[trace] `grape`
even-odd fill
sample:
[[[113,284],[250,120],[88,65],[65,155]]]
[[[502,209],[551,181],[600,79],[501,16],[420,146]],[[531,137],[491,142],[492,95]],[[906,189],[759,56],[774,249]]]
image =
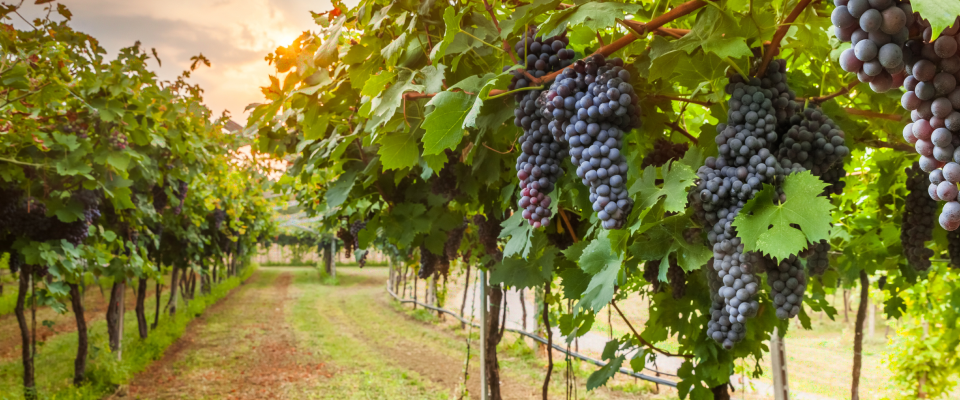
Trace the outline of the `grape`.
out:
[[[831,14],[831,20],[835,28],[835,34],[840,41],[853,43],[853,47],[841,53],[839,61],[842,70],[856,74],[861,82],[870,83],[871,88],[877,92],[884,92],[901,85],[906,63],[904,50],[909,38],[909,25],[913,22],[912,11],[909,4],[891,0],[851,0],[844,6],[837,6]]]
[[[654,148],[642,159],[641,168],[645,168],[651,165],[659,167],[671,160],[680,160],[684,155],[689,147],[686,143],[677,144],[661,138],[658,138],[654,143]]]
[[[420,265],[418,271],[418,277],[421,279],[427,279],[436,273],[439,260],[438,256],[429,251],[425,244],[420,245]]]
[[[559,163],[567,156],[567,146],[558,135],[553,134],[548,126],[550,122],[537,103],[538,98],[541,94],[539,90],[521,91],[516,94],[515,124],[523,129],[524,133],[519,140],[521,152],[517,159],[516,168],[521,190],[521,197],[518,203],[523,217],[535,228],[549,226],[551,215],[550,206],[552,199],[547,195],[552,192],[556,182],[563,173]],[[567,66],[574,55],[573,51],[565,49],[568,39],[562,35],[545,39],[536,37],[536,30],[530,30],[516,46],[517,52],[526,57],[527,63],[524,67],[538,78]],[[515,73],[509,89],[514,89],[529,86],[522,74]],[[561,103],[550,103],[562,112],[569,107]]]
[[[546,125],[553,137],[568,144],[570,158],[582,183],[590,189],[589,198],[603,229],[620,229],[634,206],[626,187],[628,165],[621,153],[624,135],[639,124],[639,98],[629,82],[631,74],[622,68],[623,60],[617,59],[606,60],[602,55],[594,55],[563,70],[548,90],[541,94],[537,101],[540,111],[549,121]]]
[[[669,261],[669,267],[667,271],[667,277],[672,290],[672,297],[675,299],[679,299],[685,296],[686,290],[686,272],[679,265],[675,258],[671,257]]]
[[[930,259],[933,255],[933,251],[925,247],[924,243],[933,239],[933,231],[934,217],[936,210],[936,201],[930,195],[927,183],[931,175],[921,170],[919,163],[915,163],[906,169],[907,179],[906,187],[909,192],[906,198],[901,224],[901,233],[900,237],[904,253],[910,265],[918,271],[927,270],[931,264]],[[936,188],[932,183],[930,186]]]
[[[829,253],[831,246],[829,242],[825,240],[822,240],[816,244],[811,245],[810,254],[806,257],[808,271],[810,275],[817,276],[821,276],[829,268]]]
[[[157,213],[161,213],[166,207],[168,203],[168,198],[165,191],[164,185],[154,185],[151,189],[152,194],[153,198],[153,207]]]
[[[447,162],[444,167],[439,170],[436,178],[433,179],[431,185],[431,192],[444,197],[448,201],[462,194],[458,187],[459,180],[456,174],[457,165],[459,164],[459,156],[453,151],[448,149],[444,151],[447,158]]]
[[[801,304],[806,287],[806,275],[799,259],[796,255],[792,255],[776,264],[772,259],[768,261],[769,265],[776,265],[776,267],[768,269],[767,274],[767,281],[772,290],[773,302],[776,307],[776,316],[781,319],[786,319],[794,317],[799,313]]]
[[[960,230],[956,230],[952,231],[948,231],[947,234],[948,251],[951,263],[954,268],[960,268]]]
[[[354,222],[350,225],[349,232],[352,239],[352,245],[355,250],[360,250],[359,243],[359,232],[366,227],[367,223],[366,221],[359,220]],[[367,253],[363,253],[360,258],[358,262],[360,268],[363,268],[365,265],[365,261]]]
[[[644,263],[644,267],[643,276],[646,281],[651,284],[653,294],[654,293],[658,293],[661,287],[661,283],[659,279],[659,271],[662,260],[652,260]]]
[[[352,257],[353,246],[355,242],[353,237],[348,229],[341,228],[337,231],[336,235],[343,243],[343,247],[346,257]]]

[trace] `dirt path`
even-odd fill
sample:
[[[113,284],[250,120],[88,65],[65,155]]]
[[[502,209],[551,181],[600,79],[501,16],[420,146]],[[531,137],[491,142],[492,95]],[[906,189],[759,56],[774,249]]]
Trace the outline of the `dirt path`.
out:
[[[201,398],[257,399],[272,398],[291,398],[291,389],[295,386],[308,385],[323,369],[322,364],[313,363],[298,353],[293,332],[284,317],[284,310],[290,297],[291,274],[274,274],[257,272],[243,288],[207,310],[205,314],[191,322],[185,334],[167,351],[162,359],[152,365],[132,382],[126,392],[134,398],[154,399]]]
[[[126,399],[288,399],[292,398],[383,399],[423,399],[458,398],[465,387],[471,398],[479,398],[479,359],[476,340],[472,345],[469,378],[464,382],[465,337],[458,327],[425,322],[390,300],[383,288],[386,270],[343,270],[338,287],[319,284],[315,270],[300,268],[262,268],[244,286],[191,322],[185,334],[167,352],[120,393]],[[543,373],[541,366],[503,354],[501,390],[505,399],[540,399]],[[606,389],[592,392],[587,398],[603,399],[626,398],[623,392],[611,393]],[[551,398],[563,398],[562,387],[551,391]]]

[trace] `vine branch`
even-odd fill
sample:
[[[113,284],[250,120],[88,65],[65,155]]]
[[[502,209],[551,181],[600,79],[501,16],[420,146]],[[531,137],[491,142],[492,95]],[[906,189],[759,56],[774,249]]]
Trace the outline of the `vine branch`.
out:
[[[566,214],[564,209],[562,207],[558,207],[559,212],[571,236],[574,243],[576,243],[579,241]]]
[[[697,100],[687,98],[677,97],[665,95],[652,95],[654,96],[647,96],[652,99],[658,99],[674,101],[690,103],[700,105],[706,107],[711,107],[714,103],[709,101]]]
[[[682,134],[695,145],[698,145],[698,139],[681,127],[675,122],[669,122],[664,124],[668,126],[673,130]]]
[[[764,53],[762,61],[755,75],[756,76],[763,76],[770,62],[777,51],[790,26],[802,12],[813,0],[800,0],[796,7],[791,12],[778,27],[769,47]]]
[[[640,342],[641,344],[650,349],[666,356],[687,358],[688,359],[693,358],[693,355],[685,354],[676,354],[668,352],[658,348],[644,339],[634,328],[624,314],[619,308],[614,300],[611,300],[611,304],[618,313],[622,319],[628,326],[634,335]]]
[[[853,115],[867,117],[872,118],[885,119],[893,121],[902,121],[904,118],[904,116],[896,114],[886,114],[872,111],[856,109],[857,108],[843,108],[848,114]]]

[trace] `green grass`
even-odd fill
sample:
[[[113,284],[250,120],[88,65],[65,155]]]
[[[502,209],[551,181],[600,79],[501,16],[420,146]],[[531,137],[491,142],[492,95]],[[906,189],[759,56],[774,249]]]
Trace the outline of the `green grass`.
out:
[[[136,315],[132,309],[124,314],[123,360],[119,361],[109,351],[106,322],[101,320],[88,326],[90,348],[87,383],[79,388],[72,386],[73,365],[77,344],[77,334],[59,334],[38,348],[38,353],[35,362],[35,374],[40,399],[99,399],[114,392],[117,387],[130,381],[135,374],[144,370],[152,362],[162,357],[165,350],[183,335],[189,322],[208,307],[224,297],[254,272],[255,268],[246,268],[241,276],[227,279],[213,287],[210,294],[199,296],[192,300],[173,317],[162,315],[157,329],[150,332],[148,339],[140,340],[136,327]],[[23,399],[22,380],[22,364],[20,358],[0,365],[0,399]],[[146,310],[153,310],[154,301],[151,297],[146,303]],[[148,311],[148,320],[152,321],[152,315]]]
[[[332,319],[343,320],[347,318],[341,309],[327,304],[335,298],[334,293],[338,287],[325,286],[317,283],[316,277],[311,274],[297,274],[294,285],[303,293],[287,316],[296,331],[298,347],[317,352],[328,365],[336,365],[330,369],[338,371],[333,378],[322,380],[312,393],[303,393],[308,398],[329,398],[334,394],[337,398],[352,399],[437,399],[448,398],[444,388],[439,388],[417,374],[391,365],[374,349],[365,343],[368,338],[354,337],[339,330],[337,325]],[[341,275],[341,283],[348,286],[356,283],[360,279],[352,275]]]

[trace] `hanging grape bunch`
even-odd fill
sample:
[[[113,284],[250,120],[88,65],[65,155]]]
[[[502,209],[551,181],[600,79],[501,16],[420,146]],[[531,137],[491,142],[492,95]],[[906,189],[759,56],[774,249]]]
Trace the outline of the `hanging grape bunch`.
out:
[[[563,34],[548,38],[539,37],[536,35],[538,31],[535,27],[528,30],[524,36],[516,44],[514,48],[520,59],[524,60],[523,68],[531,75],[536,78],[541,78],[548,74],[566,67],[570,65],[575,55],[574,51],[566,48],[570,40]],[[508,88],[512,90],[523,88],[530,86],[529,78],[521,72],[513,72],[513,77]],[[518,103],[528,94],[522,90],[514,96]],[[505,67],[505,71],[511,67]]]
[[[913,11],[910,3],[896,0],[835,0],[836,7],[831,16],[836,37],[843,42],[850,42],[853,46],[840,54],[840,65],[843,70],[856,74],[861,82],[869,83],[871,88],[877,92],[885,92],[903,83],[905,62],[903,48],[909,37],[909,27],[914,21]]]
[[[365,221],[359,220],[351,223],[349,230],[349,234],[352,238],[352,245],[355,250],[360,250],[359,241],[359,232],[365,228],[368,222]],[[367,253],[363,253],[358,261],[359,268],[364,268]]]
[[[679,299],[685,296],[686,292],[686,273],[678,263],[675,257],[671,257],[669,261],[669,267],[667,271],[667,277],[672,289],[672,297],[675,299]]]
[[[640,168],[645,168],[651,165],[659,167],[671,160],[677,160],[681,159],[689,148],[688,144],[684,143],[674,143],[659,137],[654,143],[653,149],[644,157]]]
[[[927,185],[928,175],[921,170],[917,162],[906,169],[907,180],[906,187],[909,192],[905,200],[905,205],[901,223],[901,233],[900,237],[904,253],[909,264],[918,271],[926,271],[931,265],[930,259],[935,252],[925,246],[925,242],[933,239],[933,232],[937,203],[928,192],[928,188],[934,188],[936,184]],[[934,181],[943,179],[938,177],[940,170],[936,170],[929,174],[929,180]]]
[[[182,212],[183,202],[188,192],[188,183],[182,180],[178,180],[178,184],[177,188],[174,193],[178,200],[179,201],[177,206],[173,208],[173,214],[178,215]]]
[[[336,233],[337,238],[339,238],[343,243],[343,247],[346,257],[352,257],[352,253],[353,249],[354,239],[349,230],[341,227]]]
[[[821,276],[829,267],[829,253],[831,246],[827,240],[822,240],[815,244],[811,244],[808,248],[806,254],[801,253],[801,257],[806,258],[808,271],[810,275],[817,276]]]
[[[535,102],[540,94],[540,90],[530,90],[516,93],[515,125],[522,128],[524,133],[519,139],[521,152],[517,159],[516,168],[521,190],[521,197],[518,203],[523,216],[535,229],[549,225],[551,215],[550,206],[552,199],[547,195],[553,191],[556,182],[563,173],[559,163],[567,156],[566,146],[558,142],[546,126],[548,122]],[[548,38],[537,38],[535,30],[530,30],[516,46],[517,53],[526,59],[525,69],[537,79],[568,65],[574,55],[573,51],[565,48],[569,41],[564,35]],[[528,78],[517,70],[509,87],[511,90],[529,86]]]
[[[621,154],[624,135],[640,124],[638,98],[630,82],[630,73],[623,68],[623,60],[615,58],[608,61],[601,55],[594,55],[563,70],[551,86],[550,90],[543,93],[538,101],[542,113],[550,119],[548,126],[554,136],[563,137],[570,147],[569,151],[572,163],[577,167],[577,175],[590,190],[589,197],[604,229],[620,229],[633,207],[633,201],[628,195],[626,184],[628,166]]]
[[[703,211],[697,211],[708,229],[707,238],[714,251],[713,263],[708,263],[707,274],[713,284],[714,303],[707,334],[728,349],[745,337],[745,321],[757,314],[760,305],[755,296],[759,289],[759,280],[756,274],[761,271],[762,256],[752,252],[744,253],[743,246],[732,225],[734,219],[747,201],[753,198],[764,183],[774,184],[785,173],[777,157],[778,142],[777,125],[789,122],[799,108],[794,100],[796,95],[787,87],[785,61],[775,60],[769,66],[763,77],[746,79],[739,75],[732,75],[725,91],[730,95],[727,123],[718,124],[716,140],[719,156],[708,158],[697,174],[699,178],[694,204]]]
[[[775,265],[776,267],[767,269],[767,278],[768,284],[772,289],[772,298],[776,308],[776,316],[781,319],[785,319],[795,317],[799,312],[806,286],[806,277],[803,266],[800,261],[800,258],[795,255],[782,260],[778,263],[772,260],[768,260],[768,265]]]
[[[440,258],[436,255],[429,251],[425,244],[420,246],[420,266],[418,270],[418,277],[421,279],[427,279],[436,273]]]
[[[946,232],[947,233],[948,251],[951,264],[953,268],[960,268],[960,230]]]
[[[112,147],[117,150],[123,150],[127,149],[128,145],[128,141],[127,136],[118,130],[111,130],[109,137],[109,142]]]
[[[152,203],[154,208],[157,213],[161,213],[166,207],[168,203],[168,198],[166,194],[164,185],[154,185],[151,189],[152,194],[153,198]]]

